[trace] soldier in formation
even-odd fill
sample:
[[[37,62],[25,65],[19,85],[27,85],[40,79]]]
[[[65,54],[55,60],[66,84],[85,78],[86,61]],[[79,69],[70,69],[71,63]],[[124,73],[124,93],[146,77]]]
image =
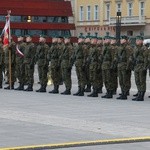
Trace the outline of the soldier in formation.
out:
[[[4,65],[8,74],[8,79],[10,76],[9,63],[11,60],[11,72],[12,76],[11,77],[10,84],[4,89],[13,89],[15,80],[17,78],[19,82],[19,85],[16,90],[33,91],[34,75],[34,67],[37,62],[39,78],[41,86],[36,92],[46,92],[46,89],[48,80],[47,76],[48,72],[48,67],[50,66],[51,77],[54,85],[54,89],[48,93],[58,94],[59,90],[60,82],[63,82],[65,85],[65,90],[60,94],[65,95],[71,95],[72,84],[71,75],[72,66],[75,65],[75,67],[78,83],[78,91],[72,95],[77,96],[84,96],[85,92],[90,92],[87,97],[98,97],[98,93],[102,93],[103,83],[106,89],[106,94],[101,98],[113,98],[113,94],[117,94],[118,82],[119,78],[119,84],[121,88],[121,93],[117,99],[120,100],[127,100],[127,96],[130,94],[131,82],[131,74],[134,69],[135,82],[137,87],[138,92],[134,96],[133,101],[144,101],[144,97],[146,90],[146,77],[147,71],[150,67],[150,53],[147,45],[143,45],[143,37],[139,36],[136,37],[136,47],[134,48],[130,46],[130,42],[128,36],[121,36],[120,46],[118,46],[115,37],[105,36],[104,38],[95,36],[90,36],[89,34],[85,37],[81,34],[78,39],[78,43],[75,45],[72,44],[69,36],[63,37],[53,37],[51,46],[46,45],[46,39],[43,35],[39,37],[39,42],[37,46],[32,42],[32,38],[30,35],[26,36],[26,42],[24,42],[23,36],[19,36],[16,44],[12,40],[8,47],[3,47],[2,40],[0,37],[0,88],[2,88],[3,75],[2,72]],[[27,80],[28,87],[24,90],[25,80]],[[11,59],[9,59],[9,53],[11,49]],[[91,93],[91,88],[91,86],[93,90]]]

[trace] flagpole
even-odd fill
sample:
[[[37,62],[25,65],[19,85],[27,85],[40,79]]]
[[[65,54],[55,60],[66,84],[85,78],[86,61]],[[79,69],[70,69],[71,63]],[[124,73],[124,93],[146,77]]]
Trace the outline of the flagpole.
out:
[[[10,89],[12,89],[12,69],[11,56],[11,51],[10,47],[9,48],[8,46],[9,50],[9,81]],[[9,37],[8,35],[9,40],[9,47],[10,45],[11,43],[11,37],[10,24],[10,15],[11,11],[9,10],[10,11],[6,11],[8,12],[9,26]]]

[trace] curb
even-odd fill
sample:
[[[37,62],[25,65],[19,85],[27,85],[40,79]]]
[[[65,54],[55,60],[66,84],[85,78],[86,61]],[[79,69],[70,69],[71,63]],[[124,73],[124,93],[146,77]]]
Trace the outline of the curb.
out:
[[[150,141],[150,136],[148,137],[142,137],[128,138],[112,139],[104,140],[88,141],[72,142],[67,143],[53,144],[42,145],[28,146],[16,147],[4,148],[0,148],[0,150],[36,150],[53,149],[63,148],[80,147],[86,146],[103,145],[116,144],[131,143],[142,142],[146,142]]]

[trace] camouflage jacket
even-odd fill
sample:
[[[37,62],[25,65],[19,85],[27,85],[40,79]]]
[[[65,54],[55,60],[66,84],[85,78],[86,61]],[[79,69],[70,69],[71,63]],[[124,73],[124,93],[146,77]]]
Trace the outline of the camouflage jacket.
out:
[[[43,66],[48,65],[48,61],[47,56],[49,50],[49,46],[45,43],[41,43],[37,46],[35,58],[38,65],[39,66]]]
[[[105,45],[103,50],[102,57],[102,70],[106,70],[111,68],[113,56],[112,52],[111,47],[110,45]]]
[[[98,59],[99,53],[96,45],[92,45],[90,49],[90,55],[89,53],[90,61],[90,69],[93,70],[93,69],[97,69],[98,65]]]
[[[118,65],[118,70],[130,70],[132,69],[133,57],[133,51],[132,47],[127,45],[128,44],[124,44],[119,47],[118,48],[118,49],[115,55],[115,60],[116,60],[118,64],[117,67]]]
[[[14,64],[15,64],[15,59],[16,53],[15,55],[16,50],[16,46],[15,42],[12,41],[9,45],[10,46],[5,47],[4,50],[4,58],[5,56],[4,61],[5,64],[9,64],[9,50],[11,53],[11,63]]]
[[[26,43],[25,42],[21,42],[20,44],[20,42],[16,45],[18,45],[18,49],[24,54],[25,49],[26,45]],[[23,63],[23,59],[25,59],[17,53],[17,50],[16,52],[16,64],[22,64]]]
[[[147,47],[145,46],[136,46],[136,48],[134,50],[134,55],[133,53],[135,64],[134,70],[136,71],[141,70],[147,70],[149,64],[148,63],[148,52],[149,54]]]
[[[35,43],[30,42],[26,44],[24,54],[24,63],[27,64],[34,65],[35,61],[35,58],[36,48],[34,44]]]
[[[47,59],[48,57],[48,59],[51,63],[51,68],[61,67],[60,66],[60,61],[61,51],[63,51],[58,48],[58,44],[57,43],[53,43],[50,48],[48,52]]]
[[[86,58],[87,60],[86,53],[84,47],[84,45],[80,43],[80,45],[79,43],[77,47],[76,45],[76,48],[74,52],[74,58],[75,66],[81,66],[81,67],[86,65]]]
[[[65,44],[64,48],[60,57],[61,64],[61,68],[68,68],[72,67],[72,62],[71,58],[73,51],[73,46],[69,43],[67,44]]]

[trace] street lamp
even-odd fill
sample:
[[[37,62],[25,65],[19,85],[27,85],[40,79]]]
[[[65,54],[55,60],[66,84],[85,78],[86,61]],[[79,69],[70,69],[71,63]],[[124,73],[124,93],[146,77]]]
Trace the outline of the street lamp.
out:
[[[28,16],[27,18],[27,22],[31,22],[31,16]]]
[[[121,27],[121,12],[117,12],[116,21],[116,36],[117,44],[119,47],[120,43],[120,39]]]

